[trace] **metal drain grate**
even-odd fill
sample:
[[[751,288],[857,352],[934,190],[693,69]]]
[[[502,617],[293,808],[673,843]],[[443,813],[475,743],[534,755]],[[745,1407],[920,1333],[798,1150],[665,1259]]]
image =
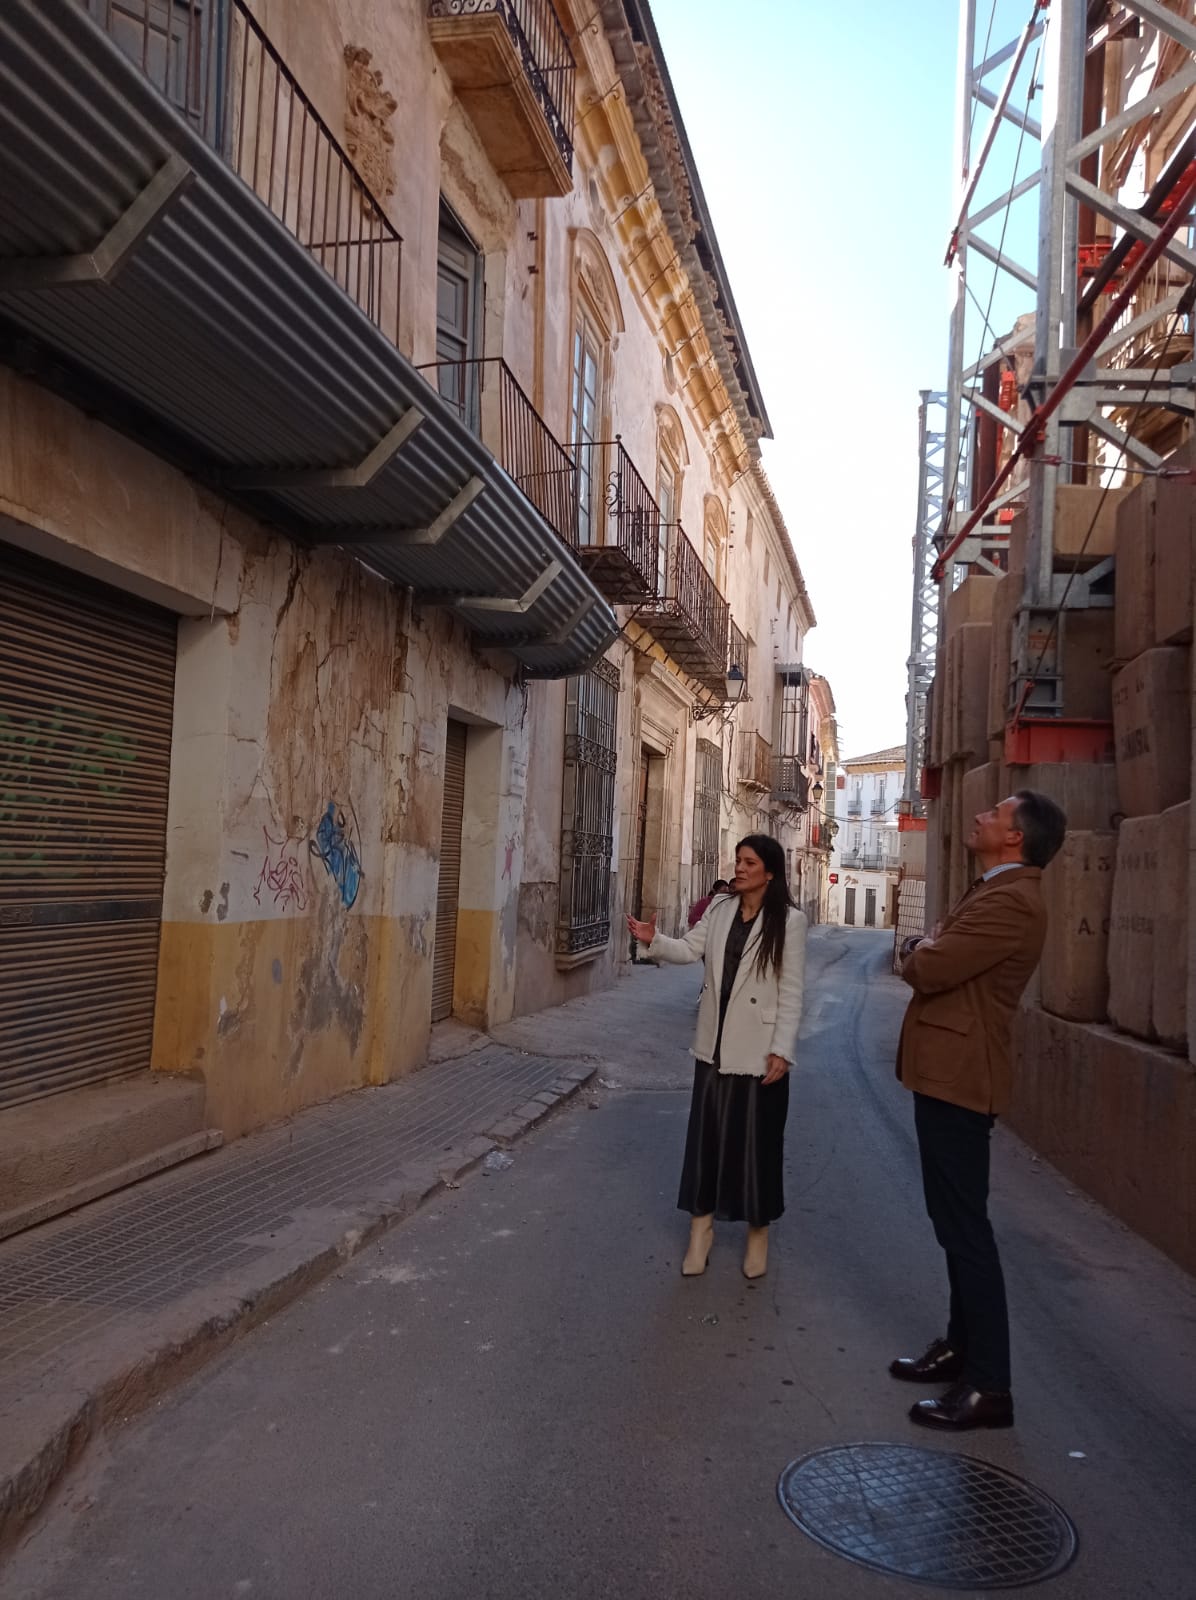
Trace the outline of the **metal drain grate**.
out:
[[[864,1443],[827,1448],[789,1463],[779,1479],[778,1494],[783,1509],[801,1530],[828,1549],[872,1570],[931,1585],[972,1590],[1015,1588],[1056,1576],[1068,1567],[1078,1548],[1077,1532],[1067,1515],[1046,1495],[1012,1473],[970,1457],[900,1445]]]

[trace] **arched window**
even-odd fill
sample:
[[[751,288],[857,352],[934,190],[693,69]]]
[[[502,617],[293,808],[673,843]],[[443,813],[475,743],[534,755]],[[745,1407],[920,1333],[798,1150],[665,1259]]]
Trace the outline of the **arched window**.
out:
[[[584,303],[579,308],[574,324],[571,387],[571,439],[578,472],[578,531],[580,543],[586,545],[598,542],[599,512],[597,505],[598,487],[602,479],[602,465],[598,457],[603,433],[602,418],[605,384],[605,345]]]
[[[661,512],[661,523],[658,558],[658,593],[666,594],[667,556],[673,526],[680,522],[684,468],[690,463],[683,429],[676,411],[670,406],[661,403],[657,408],[658,430],[656,485],[656,499]]]
[[[601,487],[605,477],[604,450],[609,431],[607,393],[610,377],[610,352],[615,335],[625,328],[613,273],[599,241],[589,230],[577,230],[574,235],[574,309],[570,356],[570,440],[577,467],[579,541],[584,545],[602,542]]]
[[[708,573],[716,585],[721,585],[727,542],[727,520],[721,503],[714,495],[707,495],[705,499],[703,535],[703,561]]]

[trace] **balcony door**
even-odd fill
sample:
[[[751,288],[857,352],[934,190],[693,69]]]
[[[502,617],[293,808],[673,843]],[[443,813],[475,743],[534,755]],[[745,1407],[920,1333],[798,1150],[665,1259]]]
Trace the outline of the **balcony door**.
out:
[[[602,471],[598,450],[602,409],[602,341],[589,315],[583,309],[574,331],[571,390],[571,439],[577,465],[578,531],[582,546],[601,543],[600,507],[597,500],[601,489]]]
[[[228,0],[87,0],[87,9],[126,54],[175,107],[211,144],[220,145]]]
[[[482,353],[483,312],[483,275],[481,254],[446,204],[442,200],[439,221],[436,323],[436,355],[439,393],[455,407],[463,422],[475,432],[480,432],[480,371],[478,363]]]

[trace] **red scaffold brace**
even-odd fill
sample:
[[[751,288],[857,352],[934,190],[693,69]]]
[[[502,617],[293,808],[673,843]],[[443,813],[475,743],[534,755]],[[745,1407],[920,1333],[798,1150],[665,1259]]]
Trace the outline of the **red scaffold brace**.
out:
[[[941,582],[949,567],[951,558],[978,524],[1011,475],[1019,459],[1033,457],[1044,436],[1046,423],[1062,403],[1117,321],[1139,285],[1186,219],[1196,194],[1196,165],[1184,174],[1175,192],[1174,205],[1156,235],[1128,272],[1116,295],[1048,396],[1034,411],[1010,456],[955,536],[940,554],[932,570],[933,580]]]

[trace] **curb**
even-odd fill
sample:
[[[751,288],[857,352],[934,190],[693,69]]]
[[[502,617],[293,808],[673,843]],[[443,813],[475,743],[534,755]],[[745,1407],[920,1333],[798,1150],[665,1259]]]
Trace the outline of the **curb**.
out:
[[[258,1284],[225,1291],[225,1303],[192,1322],[176,1312],[177,1327],[169,1329],[155,1349],[97,1378],[87,1393],[63,1396],[62,1414],[46,1438],[30,1449],[21,1465],[0,1468],[0,1558],[16,1544],[94,1438],[119,1418],[123,1422],[174,1386],[191,1377],[238,1338],[277,1314],[391,1229],[408,1219],[436,1194],[457,1184],[492,1152],[516,1142],[594,1079],[601,1063],[591,1059],[581,1065],[564,1068],[548,1088],[452,1153],[449,1161],[391,1200],[365,1201],[351,1224],[317,1245],[314,1240],[279,1272],[280,1259],[267,1264],[268,1279]],[[288,1252],[280,1248],[275,1256],[286,1260]]]

